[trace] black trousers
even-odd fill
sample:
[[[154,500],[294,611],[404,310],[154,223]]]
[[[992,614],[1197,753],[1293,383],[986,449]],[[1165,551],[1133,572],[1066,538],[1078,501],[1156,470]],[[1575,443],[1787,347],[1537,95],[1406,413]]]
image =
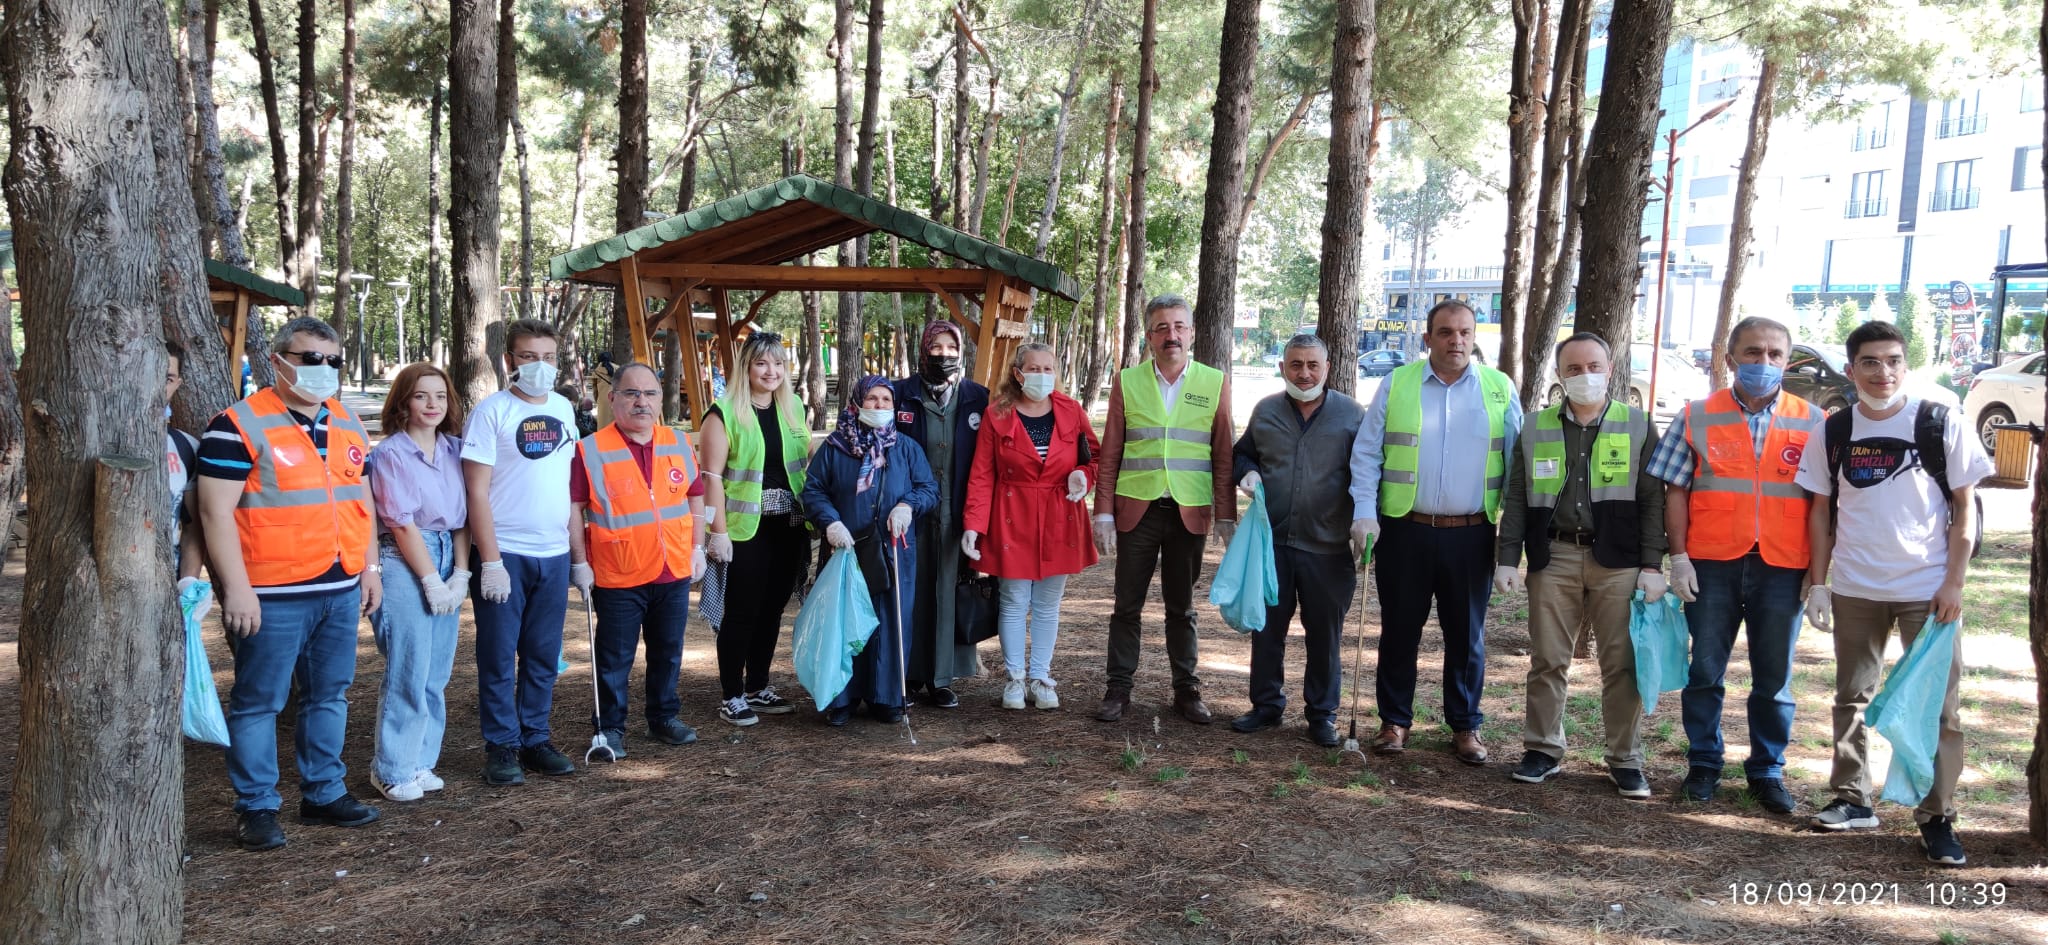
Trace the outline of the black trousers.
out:
[[[1320,554],[1275,545],[1279,603],[1269,607],[1265,629],[1253,634],[1249,696],[1254,707],[1282,713],[1286,706],[1284,667],[1288,629],[1298,607],[1305,634],[1306,659],[1303,678],[1305,717],[1311,721],[1335,718],[1342,687],[1341,645],[1344,624],[1357,583],[1355,563],[1347,554]]]
[[[1433,602],[1444,638],[1443,716],[1455,732],[1476,731],[1485,720],[1479,704],[1485,676],[1484,622],[1492,588],[1496,529],[1491,523],[1443,529],[1399,519],[1382,519],[1382,538],[1375,550],[1378,593],[1381,598],[1383,624],[1378,653],[1376,693],[1381,722],[1404,727],[1412,725],[1420,639]]]
[[[1132,530],[1118,533],[1115,569],[1114,601],[1107,648],[1107,688],[1130,690],[1140,654],[1142,614],[1156,569],[1159,576],[1165,611],[1165,631],[1174,689],[1199,691],[1196,615],[1193,610],[1193,589],[1200,569],[1206,536],[1187,531],[1176,505],[1156,500]]]
[[[807,565],[808,535],[803,525],[786,515],[763,516],[753,538],[735,543],[726,591],[724,623],[717,629],[716,644],[722,699],[735,698],[765,687],[778,642],[782,615]]]

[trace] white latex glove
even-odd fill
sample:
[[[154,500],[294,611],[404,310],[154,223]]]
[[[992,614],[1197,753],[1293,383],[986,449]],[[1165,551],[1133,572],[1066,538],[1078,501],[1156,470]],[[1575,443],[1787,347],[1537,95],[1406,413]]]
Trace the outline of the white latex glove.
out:
[[[1497,565],[1494,572],[1493,586],[1496,593],[1507,593],[1523,589],[1524,585],[1517,567],[1505,565]]]
[[[1262,478],[1257,470],[1249,470],[1237,485],[1242,493],[1248,496],[1252,495],[1254,491],[1262,482]]]
[[[729,535],[725,533],[711,532],[707,537],[707,541],[703,550],[707,553],[710,559],[722,562],[728,562],[732,560],[733,552],[733,543]]]
[[[1808,589],[1805,599],[1805,618],[1810,625],[1821,631],[1832,633],[1833,616],[1831,589],[1826,585],[1815,584]]]
[[[1646,602],[1655,602],[1661,600],[1668,591],[1668,583],[1661,571],[1651,570],[1645,570],[1640,572],[1638,583],[1638,589],[1642,591]]]
[[[1671,556],[1671,576],[1669,582],[1671,591],[1676,593],[1686,603],[1695,602],[1699,591],[1699,584],[1696,571],[1687,554],[1679,553]]]
[[[454,612],[447,602],[448,588],[436,572],[417,576],[423,593],[423,600],[430,615],[439,616]]]
[[[1237,525],[1235,521],[1216,520],[1211,524],[1210,536],[1221,545],[1227,546],[1234,537]]]
[[[1113,519],[1096,519],[1093,524],[1094,539],[1099,554],[1106,556],[1114,554],[1116,546],[1116,527]]]
[[[587,600],[594,585],[594,571],[587,562],[573,562],[571,570],[571,583]]]
[[[203,597],[199,599],[195,607],[194,619],[202,622],[214,606],[215,598],[210,584],[206,584]],[[182,596],[185,590],[194,584],[205,584],[198,577],[185,577],[178,581],[175,588],[177,595]]]
[[[890,512],[888,522],[891,535],[895,538],[902,538],[907,532],[911,524],[913,513],[908,505],[899,503]]]
[[[1363,562],[1368,541],[1376,545],[1380,531],[1380,524],[1376,517],[1354,519],[1350,531],[1351,549],[1354,560]]]
[[[445,582],[447,614],[459,613],[462,602],[468,597],[471,572],[464,569],[456,569]]]
[[[961,542],[962,553],[970,560],[977,562],[981,560],[981,555],[977,548],[979,533],[970,530],[964,533]]]
[[[1068,492],[1066,497],[1068,501],[1078,503],[1084,499],[1089,489],[1089,482],[1084,471],[1077,469],[1070,472],[1067,482]]]
[[[827,543],[834,548],[848,548],[854,544],[853,536],[842,522],[833,522],[826,529],[825,536]]]
[[[509,599],[511,588],[509,575],[501,560],[483,562],[480,576],[480,598],[492,603],[504,603]]]
[[[707,566],[707,553],[705,547],[699,546],[692,553],[692,568],[691,579],[696,580],[702,580],[706,572]]]

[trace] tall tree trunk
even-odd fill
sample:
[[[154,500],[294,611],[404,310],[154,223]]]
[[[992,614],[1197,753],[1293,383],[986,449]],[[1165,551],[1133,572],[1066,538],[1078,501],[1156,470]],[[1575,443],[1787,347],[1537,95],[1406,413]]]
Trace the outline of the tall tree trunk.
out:
[[[435,364],[447,364],[444,342],[444,303],[441,255],[441,231],[443,221],[441,187],[441,151],[443,123],[442,119],[446,90],[437,79],[430,101],[430,124],[427,211],[428,215],[427,284],[429,326],[427,346],[428,356]]]
[[[13,308],[4,279],[0,277],[0,563],[6,560],[17,520],[17,512],[25,483],[25,439],[17,374],[19,366],[12,339],[14,325]]]
[[[1134,316],[1122,306],[1125,295],[1126,266],[1129,247],[1129,233],[1127,225],[1119,223],[1116,251],[1112,259],[1112,278],[1114,282],[1110,303],[1113,307],[1110,322],[1112,329],[1103,339],[1106,374],[1126,366],[1130,343],[1135,341]],[[1130,178],[1126,172],[1118,196],[1120,216],[1127,218],[1130,211]],[[1092,402],[1084,402],[1084,406],[1092,409]]]
[[[694,423],[695,417],[686,417],[683,400],[683,382],[685,375],[682,358],[694,355],[694,315],[688,296],[676,302],[677,308],[665,322],[669,330],[662,351],[663,369],[661,377],[665,417],[684,418]],[[678,213],[685,212],[694,201],[700,149],[692,145],[682,159],[677,196]],[[694,113],[697,104],[694,100],[701,86],[693,83],[689,112]],[[703,60],[693,56],[691,70],[692,76],[701,76],[698,65]],[[708,404],[689,411],[701,417]],[[728,378],[728,385],[745,382],[740,378]]]
[[[1552,51],[1548,0],[1511,0],[1514,37],[1509,94],[1505,245],[1501,301],[1499,307],[1500,347],[1495,362],[1499,369],[1513,376],[1520,364],[1519,346],[1529,297],[1533,220],[1540,167],[1539,154],[1546,126],[1544,93]]]
[[[971,116],[971,95],[969,89],[969,54],[971,35],[964,18],[955,17],[954,79],[954,111],[951,141],[951,182],[948,188],[951,204],[951,221],[955,227],[964,231],[968,230],[969,131]]]
[[[298,138],[294,248],[296,285],[306,296],[306,313],[311,314],[318,312],[320,248],[324,190],[324,139],[319,118],[317,71],[318,0],[300,0],[297,38],[299,63],[297,90],[298,103],[297,118]],[[335,324],[344,339],[348,336],[345,316]]]
[[[1011,162],[1011,174],[1006,189],[1004,203],[999,225],[991,241],[1000,246],[1006,246],[1008,234],[1012,224],[1016,193],[1023,162],[1021,158],[1024,151],[1025,137],[1021,132],[1017,139],[1016,152],[1019,158]]]
[[[1194,359],[1229,372],[1232,361],[1231,334],[1235,311],[1239,236],[1254,75],[1259,46],[1259,0],[1226,0],[1213,122],[1197,270],[1197,297],[1194,304]]]
[[[449,81],[449,116],[451,147],[450,229],[453,284],[450,331],[452,338],[450,369],[457,395],[467,410],[494,391],[496,372],[487,355],[488,332],[501,318],[500,267],[500,185],[505,129],[498,111],[498,12],[490,0],[451,0],[451,41]]]
[[[983,116],[983,125],[976,146],[973,164],[974,181],[970,198],[960,228],[969,234],[978,237],[982,235],[990,167],[989,163],[1001,116],[997,102],[1000,74],[990,51],[980,40],[966,20],[963,8],[956,3],[952,11],[960,33],[958,38],[971,44],[983,57],[988,73],[988,97]],[[956,62],[956,81],[963,79],[966,73]]]
[[[0,47],[12,141],[4,181],[22,294],[25,343],[19,400],[28,404],[24,445],[28,501],[34,506],[19,612],[19,739],[0,887],[0,909],[10,941],[58,945],[112,942],[167,945],[179,941],[183,906],[184,752],[179,740],[184,636],[172,595],[163,453],[163,330],[209,313],[168,20],[164,4],[65,0],[7,0]]]
[[[1242,235],[1258,196],[1277,156],[1285,144],[1298,129],[1315,100],[1322,95],[1323,90],[1317,89],[1302,94],[1280,128],[1270,138],[1251,174],[1244,193],[1243,207],[1238,220],[1238,233]]]
[[[343,48],[341,60],[341,117],[342,131],[338,159],[339,168],[336,190],[335,248],[336,270],[335,295],[335,315],[330,321],[339,328],[347,325],[351,283],[350,278],[354,268],[352,231],[354,218],[353,181],[356,122],[355,74],[354,65],[357,41],[354,0],[341,0],[343,23]],[[355,356],[366,365],[368,360],[364,355],[364,328],[357,326],[358,340]]]
[[[1738,174],[1734,208],[1729,233],[1729,253],[1721,290],[1712,344],[1711,371],[1712,389],[1719,390],[1729,385],[1726,365],[1727,335],[1734,322],[1738,296],[1746,271],[1754,235],[1752,230],[1757,178],[1766,155],[1775,106],[1780,70],[1778,63],[1767,53],[1763,58],[1757,81],[1756,95],[1744,151]],[[1661,346],[1663,339],[1652,337],[1652,346]]]
[[[893,322],[895,369],[896,376],[906,376],[912,368],[911,348],[914,344],[907,338],[901,292],[893,292],[889,294]],[[900,206],[898,199],[898,185],[892,122],[883,129],[886,200],[891,206]],[[893,234],[888,237],[888,265],[892,268],[900,267],[900,238]]]
[[[1068,129],[1074,102],[1080,91],[1082,71],[1096,15],[1102,0],[1090,0],[1084,10],[1073,61],[1064,91],[1060,97],[1060,106],[1055,123],[1054,138],[1045,204],[1039,218],[1033,252],[1034,257],[1043,259],[1050,239],[1052,221],[1056,211],[1062,183],[1062,169]]]
[[[520,218],[520,243],[519,300],[519,318],[534,318],[534,293],[533,282],[534,262],[532,194],[527,136],[523,123],[515,111],[509,125],[513,136],[519,182]]]
[[[1128,252],[1124,298],[1125,328],[1123,364],[1127,367],[1136,364],[1142,357],[1147,241],[1147,187],[1152,100],[1159,83],[1155,62],[1157,39],[1157,0],[1142,0],[1140,47],[1140,65],[1129,188],[1130,202],[1126,222]]]
[[[618,99],[618,139],[615,156],[617,178],[615,232],[623,233],[642,225],[645,210],[648,156],[648,119],[647,0],[624,0],[621,7],[620,56],[620,83]],[[611,352],[616,364],[623,366],[633,359],[632,332],[626,305],[626,292],[615,292]]]
[[[875,158],[875,143],[881,108],[881,86],[883,75],[883,38],[885,22],[885,0],[868,0],[866,44],[862,106],[855,157],[854,186],[856,191],[865,196],[872,196]],[[868,236],[856,238],[854,256],[856,266],[867,266],[870,257]],[[850,293],[851,306],[856,313],[864,313],[864,293]]]
[[[288,283],[298,285],[298,258],[294,244],[289,157],[283,130],[273,55],[269,45],[264,17],[263,0],[249,0],[249,14],[253,56],[259,66],[259,87],[264,109],[271,160],[276,223],[278,230],[278,257]]]
[[[527,139],[520,115],[521,108],[516,20],[517,0],[500,0],[497,49],[498,71],[495,97],[501,144],[508,131],[513,139],[519,186],[520,220],[518,317],[531,318],[533,314],[533,289],[532,204]]]
[[[836,185],[851,189],[854,184],[855,63],[853,44],[854,0],[835,0],[835,24],[832,45],[835,79],[834,142],[834,172]],[[848,397],[864,371],[864,326],[857,293],[839,292],[837,298],[836,325],[839,363],[837,372],[839,397]],[[855,244],[848,240],[838,246],[838,265],[845,268],[855,265]]]
[[[2028,606],[2030,647],[2036,672],[2037,719],[2033,752],[2028,763],[2028,820],[2029,834],[2037,846],[2048,846],[2048,477],[2038,471],[2048,469],[2048,436],[2036,445],[2037,458],[2032,509],[2032,536]],[[2048,4],[2044,4],[2044,13],[2039,39],[2039,52],[2044,71],[2048,73]],[[2043,162],[2044,171],[2048,171],[2048,153],[2044,153]],[[2048,116],[2044,116],[2044,134],[2048,134]],[[2048,90],[2048,80],[2036,79],[2044,83],[2044,90]],[[2048,191],[2044,191],[2043,200],[2048,202]]]
[[[1600,103],[1588,150],[1588,200],[1585,206],[1583,262],[1578,284],[1576,330],[1596,332],[1624,352],[1633,339],[1634,300],[1642,271],[1639,238],[1658,119],[1664,57],[1668,43],[1673,0],[1642,0],[1615,6],[1611,19]],[[1620,399],[1629,388],[1629,360],[1617,357],[1609,388]]]
[[[1331,85],[1330,142],[1318,290],[1318,333],[1330,350],[1329,388],[1349,394],[1355,392],[1357,371],[1352,368],[1358,347],[1362,265],[1364,261],[1366,199],[1371,180],[1366,136],[1370,125],[1366,112],[1372,99],[1372,74],[1376,37],[1376,0],[1338,0]]]
[[[185,9],[189,72],[199,149],[193,170],[194,193],[202,223],[202,249],[218,241],[221,258],[231,265],[248,268],[251,264],[228,198],[224,158],[219,135],[217,110],[212,87],[212,55],[219,0],[186,0]]]
[[[588,182],[586,167],[590,148],[591,122],[586,118],[580,121],[578,139],[573,172],[573,191],[570,222],[567,244],[572,248],[580,248],[583,244],[583,222]]]
[[[1572,298],[1565,282],[1578,270],[1582,246],[1585,206],[1587,199],[1586,148],[1582,116],[1571,125],[1569,146],[1566,157],[1566,191],[1562,240],[1549,280],[1551,286],[1540,309],[1532,309],[1528,335],[1529,341],[1523,352],[1524,366],[1521,393],[1523,405],[1532,407],[1541,404],[1555,366],[1551,364],[1553,341],[1562,329],[1566,308]],[[1586,59],[1582,51],[1576,69],[1582,79],[1586,71]],[[1583,83],[1575,96],[1575,107],[1583,107]]]
[[[1110,95],[1106,110],[1101,181],[1099,192],[1100,213],[1096,241],[1096,258],[1091,305],[1092,318],[1084,377],[1079,398],[1085,406],[1091,406],[1107,372],[1108,351],[1102,341],[1107,334],[1120,326],[1108,319],[1108,307],[1114,302],[1109,296],[1111,278],[1110,269],[1114,264],[1115,247],[1112,235],[1118,201],[1114,188],[1119,128],[1124,92],[1122,74],[1119,70],[1112,73]]]
[[[1510,348],[1510,336],[1504,330],[1500,363],[1505,371],[1512,353],[1519,353],[1519,394],[1525,409],[1539,405],[1551,366],[1552,339],[1556,336],[1563,307],[1552,302],[1563,298],[1571,270],[1560,267],[1567,229],[1566,215],[1576,213],[1567,203],[1572,156],[1581,152],[1587,47],[1593,4],[1590,0],[1562,0],[1543,135],[1543,153],[1529,289],[1519,344]]]
[[[682,146],[678,169],[679,180],[675,213],[682,214],[693,208],[701,151],[699,140],[702,136],[693,130],[699,127],[699,120],[703,106],[702,98],[707,56],[691,55],[688,69],[685,117],[687,139]],[[711,165],[717,170],[715,156]]]

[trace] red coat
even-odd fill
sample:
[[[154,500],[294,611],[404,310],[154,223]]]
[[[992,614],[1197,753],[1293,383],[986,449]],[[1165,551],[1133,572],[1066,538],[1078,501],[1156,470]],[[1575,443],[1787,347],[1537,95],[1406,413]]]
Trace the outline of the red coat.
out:
[[[978,532],[981,561],[973,563],[974,570],[1006,578],[1035,580],[1051,576],[1077,573],[1099,560],[1093,544],[1088,504],[1066,500],[1069,473],[1079,467],[1093,489],[1101,447],[1078,402],[1056,391],[1050,396],[1056,425],[1046,459],[1042,460],[1014,410],[991,407],[981,426],[964,509],[964,530]],[[1081,442],[1087,443],[1088,462],[1078,463]]]

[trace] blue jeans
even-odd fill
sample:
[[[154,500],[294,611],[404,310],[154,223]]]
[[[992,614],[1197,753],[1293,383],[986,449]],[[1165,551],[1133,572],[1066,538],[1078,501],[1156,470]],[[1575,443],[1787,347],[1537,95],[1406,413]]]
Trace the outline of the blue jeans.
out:
[[[445,690],[451,674],[459,628],[460,613],[438,616],[429,613],[420,583],[395,546],[387,543],[379,550],[384,579],[382,604],[371,616],[373,637],[387,664],[381,687],[373,771],[384,785],[400,785],[437,766],[446,725]],[[453,545],[451,532],[419,530],[438,576],[445,580],[452,571]]]
[[[999,636],[1008,678],[1015,680],[1035,679],[1050,681],[1050,663],[1059,632],[1060,607],[1068,575],[1058,575],[1036,580],[999,578]],[[1030,633],[1027,656],[1027,617]]]
[[[644,635],[646,652],[645,715],[651,726],[676,717],[681,709],[677,691],[691,586],[690,579],[625,588],[594,587],[592,599],[596,617],[593,654],[597,673],[598,729],[623,730],[627,706],[630,676],[636,648]]]
[[[1700,586],[1696,601],[1684,607],[1691,636],[1689,678],[1682,695],[1682,719],[1689,741],[1689,765],[1720,770],[1724,753],[1721,724],[1724,695],[1723,682],[1738,625],[1746,625],[1752,679],[1746,708],[1751,751],[1743,766],[1748,779],[1780,778],[1795,713],[1790,694],[1791,665],[1803,612],[1800,596],[1805,569],[1774,567],[1754,553],[1732,561],[1693,560]]]
[[[562,650],[562,635],[569,584],[570,559],[567,553],[550,557],[533,557],[504,553],[500,558],[510,577],[510,596],[503,603],[491,603],[481,597],[481,566],[472,578],[481,733],[487,744],[512,748],[537,746],[549,742],[552,694]]]
[[[346,767],[341,758],[347,725],[347,691],[354,681],[360,588],[290,600],[261,601],[261,629],[234,645],[234,676],[226,718],[231,744],[227,752],[227,769],[236,794],[235,811],[276,810],[281,807],[276,720],[298,680],[298,706],[296,757],[302,800],[315,805],[329,803],[345,793]]]

